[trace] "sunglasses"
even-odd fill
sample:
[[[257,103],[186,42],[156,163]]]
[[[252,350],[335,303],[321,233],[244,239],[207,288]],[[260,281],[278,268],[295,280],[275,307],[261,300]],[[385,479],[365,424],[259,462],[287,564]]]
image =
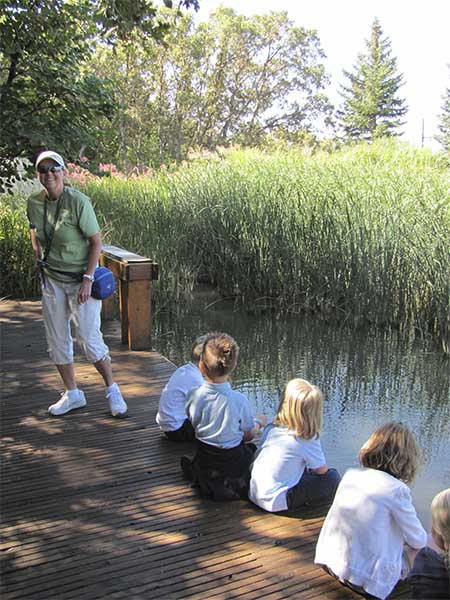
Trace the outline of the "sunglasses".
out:
[[[37,169],[38,173],[43,174],[47,174],[48,172],[55,173],[59,172],[65,169],[63,168],[65,167],[52,165],[50,166],[38,166]]]

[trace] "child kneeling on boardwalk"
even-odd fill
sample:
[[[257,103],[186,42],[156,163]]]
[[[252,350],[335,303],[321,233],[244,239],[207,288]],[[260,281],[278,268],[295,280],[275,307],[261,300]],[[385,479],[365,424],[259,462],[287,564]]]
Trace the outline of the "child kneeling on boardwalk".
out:
[[[156,417],[156,421],[167,438],[172,441],[182,442],[195,440],[195,431],[190,421],[186,417],[186,404],[188,393],[193,389],[202,385],[205,380],[198,367],[203,345],[206,339],[205,335],[196,338],[191,350],[191,360],[187,363],[176,370],[171,376],[162,392],[159,403],[159,409]]]
[[[205,379],[203,385],[189,393],[186,410],[188,416],[195,430],[195,434],[198,441],[196,454],[193,460],[182,456],[181,465],[185,477],[199,485],[201,493],[219,501],[239,499],[246,496],[248,488],[249,468],[255,447],[244,443],[253,439],[261,426],[265,424],[265,417],[255,418],[247,398],[242,394],[232,389],[228,379],[237,364],[239,349],[235,339],[224,333],[211,333],[206,336],[200,360],[199,367]]]
[[[360,450],[359,457],[362,469],[347,469],[339,486],[333,503],[322,527],[316,548],[315,563],[321,565],[342,583],[360,593],[383,600],[390,594],[399,580],[407,577],[413,553],[425,545],[427,537],[414,508],[409,488],[406,484],[413,480],[418,466],[420,450],[411,431],[401,423],[392,422],[378,428]]]
[[[450,487],[437,494],[432,501],[431,510],[431,520],[432,524],[431,537],[428,541],[428,545],[420,550],[415,559],[414,564],[409,576],[412,590],[412,600],[427,600],[431,597],[435,600],[450,600]]]
[[[265,428],[260,446],[252,463],[249,496],[250,500],[265,510],[271,512],[275,512],[288,510],[294,512],[306,506],[315,506],[321,504],[331,503],[340,480],[338,472],[327,467],[319,438],[319,434],[322,426],[323,398],[321,390],[304,379],[293,379],[287,385],[273,423]]]

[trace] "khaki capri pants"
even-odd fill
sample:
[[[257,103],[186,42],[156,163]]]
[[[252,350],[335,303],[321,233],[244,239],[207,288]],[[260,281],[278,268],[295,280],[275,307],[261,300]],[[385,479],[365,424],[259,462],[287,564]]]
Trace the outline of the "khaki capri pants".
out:
[[[71,330],[71,322],[73,323],[74,333],[83,352],[89,362],[94,363],[105,358],[109,359],[109,348],[104,342],[100,328],[101,322],[101,301],[91,297],[88,301],[78,305],[77,298],[80,282],[63,283],[46,276],[45,285],[42,289],[42,309],[49,355],[52,361],[58,365],[71,364],[73,360],[73,340]]]

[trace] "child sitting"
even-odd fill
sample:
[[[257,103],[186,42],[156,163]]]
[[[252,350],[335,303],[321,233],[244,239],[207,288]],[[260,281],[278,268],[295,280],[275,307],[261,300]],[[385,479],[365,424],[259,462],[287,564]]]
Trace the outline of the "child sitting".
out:
[[[196,455],[193,460],[182,456],[181,463],[184,476],[198,484],[202,494],[210,496],[216,500],[234,500],[246,495],[248,486],[249,466],[255,449],[244,443],[251,440],[259,430],[261,424],[265,424],[265,418],[261,416],[260,421],[256,420],[247,398],[242,394],[232,389],[228,379],[237,364],[239,348],[234,339],[225,333],[209,333],[204,344],[199,365],[200,370],[205,378],[203,385],[189,393],[187,404],[187,413],[194,428],[198,442]]]
[[[427,600],[431,597],[437,600],[450,599],[450,580],[449,576],[450,562],[450,488],[442,491],[434,497],[431,507],[431,514],[432,528],[428,546],[420,550],[415,559],[413,567],[410,573],[410,579],[413,600]]]
[[[322,527],[316,548],[315,563],[323,566],[342,583],[360,593],[383,599],[387,597],[400,579],[406,577],[409,568],[404,550],[419,549],[426,544],[426,533],[417,517],[407,483],[413,480],[418,466],[420,451],[411,431],[402,424],[393,422],[378,428],[360,450],[359,457],[362,468],[347,470],[339,486],[333,503]]]
[[[293,379],[288,383],[273,423],[265,428],[260,447],[252,464],[249,494],[250,500],[265,510],[271,512],[288,510],[294,512],[305,506],[329,503],[333,500],[340,478],[337,470],[328,468],[319,438],[319,434],[322,426],[322,414],[323,398],[321,390],[304,379]]]
[[[186,417],[186,402],[189,391],[194,388],[202,385],[204,379],[198,367],[203,345],[206,338],[204,335],[197,338],[194,343],[191,350],[191,360],[186,364],[178,368],[172,375],[168,381],[162,392],[159,403],[159,409],[156,417],[156,421],[167,438],[172,441],[182,442],[195,440],[195,433],[190,421]]]

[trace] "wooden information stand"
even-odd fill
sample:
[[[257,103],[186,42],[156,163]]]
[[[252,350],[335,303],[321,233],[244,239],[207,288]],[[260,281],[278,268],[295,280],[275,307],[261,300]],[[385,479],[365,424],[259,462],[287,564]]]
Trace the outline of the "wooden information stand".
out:
[[[150,259],[115,246],[104,245],[100,259],[100,264],[110,269],[119,281],[119,307],[121,327],[121,335],[122,343],[127,344],[130,350],[147,350],[151,348],[151,282],[158,279],[158,265]],[[114,318],[114,296],[103,301],[102,318],[106,320]]]

